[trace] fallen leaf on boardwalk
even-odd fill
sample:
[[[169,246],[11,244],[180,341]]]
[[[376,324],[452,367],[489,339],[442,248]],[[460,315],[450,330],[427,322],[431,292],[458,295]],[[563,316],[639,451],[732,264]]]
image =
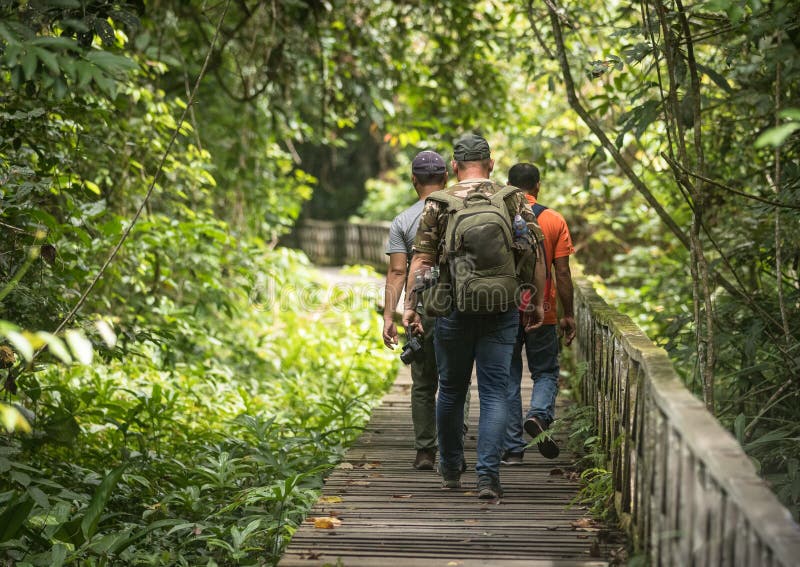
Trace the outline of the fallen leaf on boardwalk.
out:
[[[600,526],[597,522],[590,518],[581,518],[569,524],[576,529],[588,531],[600,531]]]
[[[448,567],[452,566],[456,566],[463,565],[463,562],[461,561],[451,561],[447,563],[447,565]]]
[[[545,529],[549,531],[554,531],[558,529],[556,526],[545,526]]]
[[[413,497],[413,495],[411,494],[396,494],[392,496],[392,498],[399,499],[408,499]]]
[[[379,473],[371,473],[369,476],[369,478],[380,478],[384,477],[384,475]]]
[[[339,503],[343,502],[343,498],[339,496],[323,496],[319,498],[319,503],[329,503],[327,504],[335,503]]]
[[[468,491],[463,493],[464,496],[476,496],[477,494],[476,492],[472,491]]]
[[[370,482],[366,481],[353,480],[346,483],[349,485],[356,486],[370,486]]]
[[[381,464],[380,462],[374,461],[375,462],[364,463],[360,465],[360,468],[367,470],[378,468],[382,465]]]
[[[350,470],[354,468],[353,464],[352,464],[348,462],[343,462],[336,466],[336,468],[347,470]]]
[[[476,524],[480,523],[480,520],[472,519],[466,519],[465,518],[464,523],[472,524]]]
[[[338,518],[332,517],[313,517],[312,520],[315,528],[322,529],[333,529],[341,525],[343,523]]]
[[[564,473],[563,469],[559,468],[554,468],[550,470],[550,476],[562,476],[565,474]]]

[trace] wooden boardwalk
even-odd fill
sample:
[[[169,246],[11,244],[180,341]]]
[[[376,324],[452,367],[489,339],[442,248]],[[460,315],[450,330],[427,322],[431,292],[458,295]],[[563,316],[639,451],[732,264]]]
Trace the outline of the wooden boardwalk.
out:
[[[541,457],[535,447],[527,450],[523,466],[501,468],[501,480],[505,493],[504,498],[494,504],[479,500],[475,490],[476,476],[474,471],[478,408],[476,384],[473,376],[473,407],[466,451],[469,470],[462,476],[463,490],[441,491],[439,475],[432,471],[416,471],[410,466],[415,456],[410,411],[410,371],[405,366],[380,407],[376,408],[365,432],[348,452],[346,459],[327,479],[322,496],[310,512],[307,521],[298,529],[279,564],[284,567],[338,565],[355,567],[387,565],[393,567],[417,566],[584,567],[608,565],[613,552],[621,547],[622,536],[617,532],[594,526],[581,506],[569,506],[579,486],[570,471],[572,463],[561,438],[562,454],[558,459],[548,461]],[[312,518],[332,517],[341,522],[331,529],[315,527]],[[523,401],[529,399],[530,379],[523,378]]]

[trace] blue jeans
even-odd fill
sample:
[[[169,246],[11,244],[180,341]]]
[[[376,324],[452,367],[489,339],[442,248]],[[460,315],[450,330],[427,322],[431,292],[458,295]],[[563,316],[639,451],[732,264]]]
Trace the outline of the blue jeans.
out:
[[[555,417],[555,403],[558,392],[559,365],[558,361],[559,343],[555,325],[545,325],[526,334],[523,328],[520,324],[511,362],[510,380],[508,384],[507,397],[509,419],[504,442],[504,449],[511,452],[522,452],[527,444],[523,438],[521,390],[522,368],[521,346],[525,346],[528,365],[534,384],[529,407],[525,419],[536,416],[546,428],[552,423]]]
[[[469,387],[473,364],[477,365],[477,374],[480,411],[478,436],[476,472],[479,476],[489,475],[497,479],[504,435],[508,421],[506,397],[512,353],[520,320],[518,311],[512,310],[504,313],[489,315],[466,315],[455,311],[448,316],[437,318],[434,340],[439,374],[439,394],[437,402],[437,420],[440,456],[440,467],[443,474],[456,474],[460,469],[463,453],[462,423],[465,398]]]

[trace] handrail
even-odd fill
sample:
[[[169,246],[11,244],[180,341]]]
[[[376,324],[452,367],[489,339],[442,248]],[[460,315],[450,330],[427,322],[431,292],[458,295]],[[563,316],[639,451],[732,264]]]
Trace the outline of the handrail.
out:
[[[617,511],[625,519],[637,549],[648,549],[652,565],[683,565],[708,566],[727,565],[790,566],[800,562],[800,529],[761,478],[736,440],[680,381],[665,351],[652,343],[633,321],[606,304],[583,277],[575,278],[575,306],[578,329],[577,356],[587,369],[582,385],[582,403],[597,407],[597,428],[613,474]]]
[[[386,271],[387,267],[386,245],[388,238],[390,222],[340,221],[330,221],[307,219],[298,223],[293,232],[286,240],[287,244],[292,245],[303,250],[312,262],[321,265],[365,264],[370,265],[381,271]]]
[[[605,303],[584,277],[574,277],[576,321],[578,326],[577,357],[586,369],[579,401],[597,408],[597,427],[613,476],[616,507],[637,549],[647,550],[654,566],[693,565],[697,566],[738,565],[789,567],[800,562],[800,529],[761,478],[736,440],[681,383],[665,351],[652,343],[633,321]],[[296,229],[291,240],[317,263],[364,263],[385,270],[388,262],[384,253],[390,223],[377,223],[305,220]]]

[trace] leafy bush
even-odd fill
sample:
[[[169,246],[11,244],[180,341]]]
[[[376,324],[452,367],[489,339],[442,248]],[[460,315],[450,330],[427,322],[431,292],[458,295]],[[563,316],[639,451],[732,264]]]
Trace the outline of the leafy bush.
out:
[[[323,473],[339,461],[348,443],[358,435],[374,402],[389,384],[394,364],[382,347],[373,294],[336,292],[314,280],[304,257],[283,249],[268,251],[253,245],[250,268],[268,267],[259,277],[250,273],[250,293],[233,292],[224,305],[199,295],[193,310],[164,300],[153,304],[157,315],[170,323],[171,342],[153,336],[128,344],[129,356],[118,357],[119,343],[105,364],[62,366],[50,365],[19,377],[20,400],[34,415],[32,435],[3,438],[0,442],[0,518],[0,554],[17,565],[99,564],[266,564],[275,561],[319,489]],[[290,301],[294,296],[269,296],[259,289],[271,280],[282,291],[293,285],[305,302]]]

